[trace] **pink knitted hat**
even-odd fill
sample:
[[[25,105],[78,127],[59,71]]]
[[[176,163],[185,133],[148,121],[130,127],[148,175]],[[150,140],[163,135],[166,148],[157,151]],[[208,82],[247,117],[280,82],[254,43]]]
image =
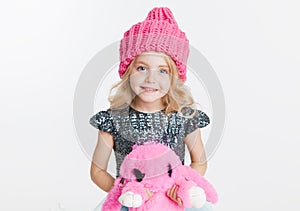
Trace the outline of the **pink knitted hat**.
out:
[[[177,24],[172,13],[169,8],[165,7],[161,7],[159,8],[155,8],[150,11],[145,21],[136,24],[132,26],[129,30],[124,33],[124,36],[120,43],[120,55],[119,74],[121,78],[124,74],[128,66],[135,56],[147,51],[151,51],[162,52],[170,56],[176,64],[178,68],[179,78],[184,82],[186,79],[186,67],[189,51],[189,42],[184,32],[179,29]]]

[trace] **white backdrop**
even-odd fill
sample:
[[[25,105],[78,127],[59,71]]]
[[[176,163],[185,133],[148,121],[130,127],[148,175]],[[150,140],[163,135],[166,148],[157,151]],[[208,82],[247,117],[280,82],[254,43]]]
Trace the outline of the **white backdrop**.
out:
[[[296,201],[300,192],[299,120],[300,116],[299,81],[300,60],[299,56],[300,42],[299,16],[300,3],[292,0],[284,0],[171,1],[141,1],[137,0],[117,1],[70,1],[40,1],[36,0],[20,1],[13,1],[0,2],[0,97],[1,101],[0,120],[0,159],[0,210],[61,211],[91,211],[105,194],[91,182],[89,175],[89,161],[78,144],[72,118],[73,97],[77,81],[84,67],[96,53],[108,45],[120,39],[123,33],[133,24],[144,19],[150,9],[155,6],[166,6],[170,7],[179,25],[187,34],[191,44],[199,50],[208,60],[215,70],[222,84],[226,100],[227,117],[226,128],[222,141],[213,158],[209,160],[209,166],[206,176],[218,189],[220,200],[215,207],[216,211],[232,210],[237,211],[259,210],[263,211],[300,210],[300,205]]]

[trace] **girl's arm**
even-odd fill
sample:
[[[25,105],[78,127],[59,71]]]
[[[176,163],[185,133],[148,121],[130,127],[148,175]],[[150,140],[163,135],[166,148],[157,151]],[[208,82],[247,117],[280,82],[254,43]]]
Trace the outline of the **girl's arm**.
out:
[[[93,159],[91,164],[90,173],[92,181],[103,190],[107,192],[112,188],[114,183],[114,179],[107,171],[107,167],[110,156],[113,146],[113,138],[111,134],[104,132],[99,130],[98,137],[98,141],[94,152]]]
[[[204,176],[205,173],[207,168],[207,164],[204,146],[202,141],[200,128],[199,128],[194,131],[186,136],[184,140],[185,144],[186,144],[188,149],[190,153],[191,162],[190,166],[195,170],[201,175]]]
[[[190,166],[195,170],[201,175],[204,176],[205,173],[207,168],[207,164],[205,152],[203,144],[201,137],[201,133],[200,128],[197,129],[185,137],[184,141],[187,146],[190,153],[191,162]],[[167,194],[172,200],[176,202],[180,205],[182,205],[182,201],[177,195],[178,186],[174,185],[173,187],[168,190]]]

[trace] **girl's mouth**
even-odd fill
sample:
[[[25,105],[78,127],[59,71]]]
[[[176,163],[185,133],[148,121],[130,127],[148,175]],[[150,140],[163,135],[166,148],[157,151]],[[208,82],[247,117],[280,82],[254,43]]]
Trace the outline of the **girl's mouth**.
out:
[[[158,91],[158,89],[150,87],[147,87],[141,86],[141,89],[145,92],[154,92]]]

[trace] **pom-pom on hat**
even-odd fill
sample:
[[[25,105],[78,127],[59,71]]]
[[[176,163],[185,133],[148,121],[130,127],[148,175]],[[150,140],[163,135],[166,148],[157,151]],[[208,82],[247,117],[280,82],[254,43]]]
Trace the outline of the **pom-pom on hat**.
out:
[[[124,36],[120,43],[120,55],[119,74],[121,78],[124,74],[128,66],[134,58],[135,56],[139,55],[144,52],[149,51],[163,52],[164,53],[171,57],[176,64],[178,69],[179,78],[184,82],[186,79],[186,66],[189,53],[189,42],[184,32],[182,32],[179,28],[170,9],[166,7],[159,7],[151,10],[148,14],[147,18],[142,22],[140,22],[132,26],[129,30],[124,33]]]

